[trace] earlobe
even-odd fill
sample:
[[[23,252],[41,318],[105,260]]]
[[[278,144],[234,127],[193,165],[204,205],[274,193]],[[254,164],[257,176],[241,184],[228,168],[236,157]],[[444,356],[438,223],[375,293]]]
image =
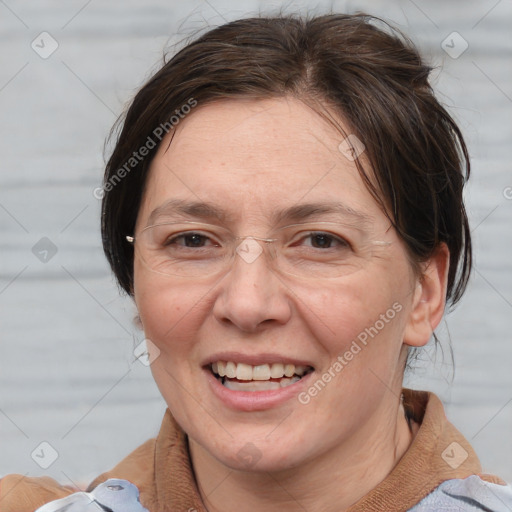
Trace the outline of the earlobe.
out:
[[[144,331],[142,320],[138,311],[136,311],[136,313],[133,318],[133,324],[135,328],[141,331]]]
[[[446,302],[446,295],[450,255],[446,244],[442,243],[436,250],[430,259],[423,264],[422,275],[418,279],[414,293],[411,308],[404,335],[404,341],[406,345],[419,347],[427,344],[443,316]]]

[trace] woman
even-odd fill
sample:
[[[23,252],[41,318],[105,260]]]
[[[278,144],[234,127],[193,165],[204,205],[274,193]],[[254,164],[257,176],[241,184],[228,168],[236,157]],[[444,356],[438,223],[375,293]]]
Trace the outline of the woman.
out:
[[[120,285],[134,299],[147,340],[152,373],[168,406],[158,437],[145,443],[113,469],[94,480],[83,494],[48,480],[11,475],[2,480],[0,510],[17,512],[97,509],[119,511],[369,511],[512,510],[512,490],[497,477],[484,475],[472,447],[446,419],[439,399],[431,393],[401,389],[409,352],[428,343],[448,303],[454,305],[464,293],[471,267],[471,241],[462,196],[463,184],[469,173],[466,148],[459,129],[434,96],[428,82],[429,69],[404,37],[369,15],[330,15],[306,20],[293,17],[245,19],[212,30],[184,48],[154,75],[133,100],[105,174],[102,225],[104,250]]]

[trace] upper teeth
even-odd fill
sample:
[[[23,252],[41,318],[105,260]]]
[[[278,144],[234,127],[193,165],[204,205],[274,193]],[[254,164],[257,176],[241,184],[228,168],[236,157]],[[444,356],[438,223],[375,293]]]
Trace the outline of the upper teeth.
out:
[[[242,363],[219,361],[212,363],[212,371],[221,377],[235,378],[239,380],[268,380],[272,378],[292,377],[294,375],[303,376],[309,367],[300,365],[276,363],[271,365],[265,364],[254,366]]]

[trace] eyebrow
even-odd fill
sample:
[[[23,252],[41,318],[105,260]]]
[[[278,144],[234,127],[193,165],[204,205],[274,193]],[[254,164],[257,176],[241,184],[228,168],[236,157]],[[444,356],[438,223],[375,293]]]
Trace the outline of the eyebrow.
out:
[[[327,215],[334,215],[343,217],[357,227],[366,227],[374,222],[374,218],[366,213],[356,210],[349,206],[338,202],[322,202],[295,205],[273,213],[270,220],[275,225],[285,222],[297,222]],[[197,201],[189,201],[177,199],[172,199],[154,209],[149,216],[147,225],[152,225],[161,217],[192,217],[207,221],[215,220],[222,222],[226,222],[233,218],[226,210],[212,203]]]
[[[175,216],[194,217],[199,219],[208,220],[215,219],[221,221],[226,221],[229,216],[226,211],[211,203],[197,201],[193,202],[176,199],[172,199],[159,206],[152,211],[148,218],[147,226],[153,224],[159,217],[168,216]]]

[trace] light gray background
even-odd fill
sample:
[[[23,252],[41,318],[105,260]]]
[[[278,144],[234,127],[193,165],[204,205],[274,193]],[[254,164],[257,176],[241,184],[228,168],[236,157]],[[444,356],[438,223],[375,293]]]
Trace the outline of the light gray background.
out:
[[[0,451],[0,474],[16,472],[32,476],[47,474],[65,483],[89,481],[157,432],[165,406],[147,368],[134,359],[133,348],[144,337],[133,325],[134,308],[129,300],[119,296],[100,248],[99,202],[92,194],[102,178],[104,138],[123,107],[159,63],[165,44],[173,44],[201,29],[258,12],[295,11],[367,11],[395,22],[418,43],[427,59],[438,67],[433,76],[437,92],[459,122],[467,138],[473,162],[473,176],[466,196],[474,238],[476,270],[466,297],[439,332],[446,351],[449,327],[456,363],[455,380],[450,384],[450,360],[426,350],[423,363],[409,382],[413,387],[436,390],[445,402],[448,416],[473,444],[487,470],[512,481],[512,227],[512,176],[510,169],[512,94],[512,3],[508,1],[351,1],[326,2],[190,1],[37,1],[0,0],[0,231]],[[50,443],[60,455],[46,471],[40,468],[30,456],[43,440]],[[440,46],[454,30],[470,45],[459,58],[451,58]],[[45,60],[30,47],[33,40],[41,46],[42,31],[50,33],[60,46]],[[31,249],[44,236],[56,245],[57,253],[44,264]],[[459,51],[464,43],[452,34],[447,43]],[[35,452],[48,462],[52,451],[44,447]]]

